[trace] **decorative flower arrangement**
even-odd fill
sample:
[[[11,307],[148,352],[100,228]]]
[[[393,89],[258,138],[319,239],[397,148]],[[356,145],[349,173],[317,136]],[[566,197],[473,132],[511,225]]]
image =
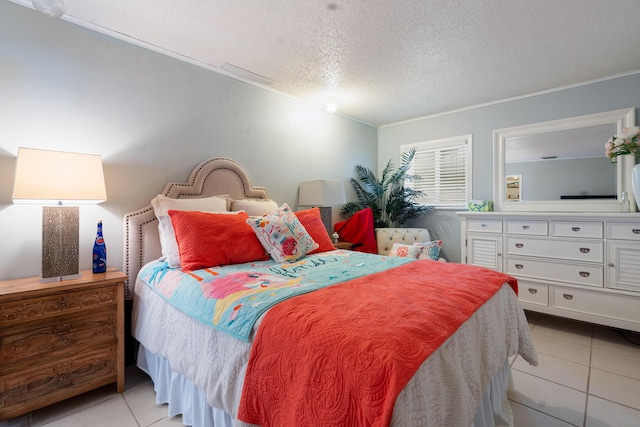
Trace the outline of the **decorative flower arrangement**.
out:
[[[631,154],[640,157],[640,127],[628,127],[623,129],[620,133],[609,139],[605,145],[605,153],[606,157],[611,158],[613,163],[616,163],[617,156]]]

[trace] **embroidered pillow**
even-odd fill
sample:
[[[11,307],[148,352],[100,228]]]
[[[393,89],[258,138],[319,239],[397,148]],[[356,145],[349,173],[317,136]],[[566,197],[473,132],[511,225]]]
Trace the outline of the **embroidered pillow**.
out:
[[[404,257],[418,259],[423,249],[422,247],[398,243],[394,243],[388,254],[388,256]]]
[[[413,246],[418,246],[423,248],[423,249],[418,259],[429,259],[437,261],[439,258],[440,251],[442,246],[442,240],[436,240],[429,242],[415,242]]]
[[[322,220],[319,208],[313,208],[301,211],[295,212],[295,214],[302,225],[304,227],[311,237],[319,246],[318,248],[308,253],[311,254],[334,250],[335,248]]]
[[[158,226],[162,253],[170,267],[180,267],[180,258],[174,230],[171,219],[168,214],[169,210],[191,211],[214,212],[223,212],[227,211],[227,201],[228,195],[224,195],[200,198],[182,199],[175,199],[167,197],[163,195],[159,195],[150,201],[159,222]]]
[[[303,257],[308,253],[320,247],[311,237],[307,231],[286,203],[285,203],[272,214],[257,218],[250,218],[246,221],[252,228],[264,248],[276,262],[295,261]]]
[[[251,228],[247,224],[248,215],[244,212],[233,214],[169,210],[169,214],[174,228],[180,256],[180,267],[185,271],[191,271],[204,268],[225,265],[237,264],[268,259],[264,249]]]
[[[240,200],[231,200],[230,211],[245,211],[250,216],[261,216],[274,213],[279,208],[275,201],[268,199],[244,199]]]

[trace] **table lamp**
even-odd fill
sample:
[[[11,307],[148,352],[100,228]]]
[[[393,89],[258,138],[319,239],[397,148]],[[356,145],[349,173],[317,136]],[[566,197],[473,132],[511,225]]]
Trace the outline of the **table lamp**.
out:
[[[18,151],[12,200],[16,203],[43,204],[42,219],[42,269],[41,282],[58,281],[79,277],[79,208],[75,205],[100,203],[106,200],[106,192],[101,157],[97,155],[35,149],[20,147]]]
[[[330,236],[332,233],[332,206],[346,203],[344,184],[343,180],[315,180],[309,181],[301,182],[299,188],[299,200],[298,204],[301,206],[314,206],[320,208],[321,218]]]

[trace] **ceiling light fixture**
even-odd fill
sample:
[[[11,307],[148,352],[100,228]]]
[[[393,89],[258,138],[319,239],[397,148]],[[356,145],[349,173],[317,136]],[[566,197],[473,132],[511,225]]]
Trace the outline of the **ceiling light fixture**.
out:
[[[327,99],[325,106],[327,112],[330,113],[335,113],[337,110],[337,96],[333,95],[332,96],[328,96]]]
[[[32,0],[32,3],[35,9],[42,14],[48,17],[55,18],[61,17],[65,12],[65,6],[63,0]]]

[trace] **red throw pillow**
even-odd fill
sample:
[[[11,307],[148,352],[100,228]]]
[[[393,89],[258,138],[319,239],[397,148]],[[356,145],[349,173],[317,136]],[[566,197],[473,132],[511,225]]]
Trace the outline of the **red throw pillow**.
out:
[[[353,243],[351,250],[376,254],[378,253],[374,227],[373,211],[369,207],[357,212],[353,216],[346,220],[335,224],[334,229],[339,235],[340,241],[349,242]]]
[[[308,253],[311,254],[330,251],[335,249],[330,237],[322,220],[319,208],[313,208],[297,212],[295,212],[297,218],[313,239],[319,246],[318,248]]]
[[[183,271],[190,271],[214,266],[237,264],[268,259],[264,249],[251,228],[246,221],[249,217],[247,213],[241,212],[231,214],[217,213],[208,213],[196,211],[185,211],[169,210],[168,213],[171,218],[177,241],[180,257],[180,265]]]

